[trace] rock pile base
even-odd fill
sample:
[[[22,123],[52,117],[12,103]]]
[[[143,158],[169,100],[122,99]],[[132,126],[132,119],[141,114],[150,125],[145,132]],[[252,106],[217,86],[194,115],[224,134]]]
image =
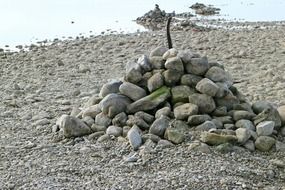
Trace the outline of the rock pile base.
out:
[[[66,138],[89,135],[101,141],[110,138],[122,137],[128,139],[130,145],[134,150],[138,150],[142,144],[148,140],[158,144],[168,146],[185,142],[198,140],[202,143],[221,146],[230,144],[239,145],[251,151],[255,150],[266,151],[277,148],[276,144],[280,144],[284,137],[284,108],[275,109],[270,103],[262,101],[251,104],[246,98],[234,85],[231,75],[225,70],[223,65],[214,61],[209,61],[207,57],[200,55],[189,50],[180,51],[163,47],[159,47],[151,51],[149,55],[144,55],[126,64],[126,74],[122,80],[114,80],[104,85],[99,94],[93,96],[86,104],[79,114],[64,115],[58,119],[57,125]]]

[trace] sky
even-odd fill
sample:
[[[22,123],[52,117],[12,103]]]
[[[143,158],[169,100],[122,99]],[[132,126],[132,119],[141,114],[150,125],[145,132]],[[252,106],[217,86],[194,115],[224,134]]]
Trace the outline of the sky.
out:
[[[38,40],[58,38],[71,36],[74,37],[82,33],[86,35],[91,34],[97,34],[107,29],[130,32],[134,32],[138,29],[142,30],[143,28],[135,24],[133,20],[154,8],[154,4],[159,4],[161,8],[167,12],[172,12],[174,9],[177,13],[189,11],[189,6],[197,2],[192,0],[101,0],[0,0],[0,16],[1,20],[0,35],[0,48],[7,44],[11,46],[21,44],[28,44]],[[245,19],[250,21],[269,20],[285,20],[283,12],[285,9],[285,1],[279,0],[246,0],[242,1],[238,0],[201,0],[200,2],[207,4],[212,4],[222,9],[221,13],[228,18],[236,18]],[[74,24],[70,23],[74,20]]]

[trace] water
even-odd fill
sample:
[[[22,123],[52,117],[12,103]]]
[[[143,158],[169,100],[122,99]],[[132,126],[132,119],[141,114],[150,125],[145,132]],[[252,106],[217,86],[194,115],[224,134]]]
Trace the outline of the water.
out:
[[[10,44],[10,49],[17,45],[22,44],[22,45],[34,43],[40,40],[68,37],[75,37],[80,34],[86,36],[99,34],[103,31],[109,30],[115,30],[119,32],[134,32],[138,30],[144,30],[144,28],[136,24],[133,20],[154,8],[154,4],[159,4],[161,9],[171,13],[174,9],[176,13],[187,12],[192,11],[188,7],[197,2],[207,4],[211,4],[217,7],[221,8],[221,16],[215,18],[237,19],[247,21],[276,21],[285,20],[285,15],[281,13],[285,10],[285,2],[281,0],[246,0],[242,1],[238,0],[203,0],[199,1],[185,0],[120,0],[122,1],[114,0],[0,0],[0,16],[1,20],[0,33],[0,48]]]

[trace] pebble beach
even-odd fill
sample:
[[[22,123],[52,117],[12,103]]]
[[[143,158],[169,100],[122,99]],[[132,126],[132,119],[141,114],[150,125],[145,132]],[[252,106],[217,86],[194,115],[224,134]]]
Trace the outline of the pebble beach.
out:
[[[153,49],[160,46],[167,46],[165,30],[127,34],[102,35],[86,38],[82,37],[72,40],[58,40],[48,45],[32,46],[29,51],[9,52],[0,52],[0,122],[0,189],[258,189],[283,190],[285,186],[285,141],[278,145],[280,151],[261,152],[257,151],[253,152],[238,146],[234,146],[231,151],[220,151],[214,146],[194,146],[195,142],[185,142],[181,144],[164,148],[160,147],[133,151],[124,138],[112,138],[99,142],[87,136],[75,138],[63,138],[54,132],[54,126],[58,118],[64,114],[70,114],[74,109],[83,107],[90,97],[99,93],[102,86],[112,79],[120,79],[124,76],[126,63],[148,53]],[[177,50],[189,49],[206,56],[211,60],[220,62],[232,76],[235,82],[234,86],[245,95],[250,102],[267,101],[273,104],[276,108],[285,105],[285,37],[284,32],[285,24],[267,23],[246,23],[255,27],[233,29],[219,28],[207,31],[185,30],[176,30],[171,32],[173,45]]]

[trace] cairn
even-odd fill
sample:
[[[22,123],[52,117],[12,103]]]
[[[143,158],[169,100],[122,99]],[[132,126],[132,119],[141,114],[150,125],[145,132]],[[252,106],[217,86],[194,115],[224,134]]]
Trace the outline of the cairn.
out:
[[[147,139],[151,139],[154,143],[165,142],[176,144],[196,140],[209,145],[234,144],[242,146],[252,151],[256,149],[263,151],[271,150],[282,136],[282,120],[277,110],[270,103],[262,101],[251,104],[241,92],[235,87],[231,75],[225,70],[223,65],[217,62],[208,60],[208,58],[188,50],[179,51],[173,48],[157,47],[148,55],[144,55],[126,64],[126,74],[122,80],[115,80],[103,85],[99,94],[93,96],[87,103],[80,113],[75,116],[63,115],[58,119],[57,124],[66,138],[91,135],[100,141],[109,137],[122,137],[127,139],[134,150],[138,149]]]

